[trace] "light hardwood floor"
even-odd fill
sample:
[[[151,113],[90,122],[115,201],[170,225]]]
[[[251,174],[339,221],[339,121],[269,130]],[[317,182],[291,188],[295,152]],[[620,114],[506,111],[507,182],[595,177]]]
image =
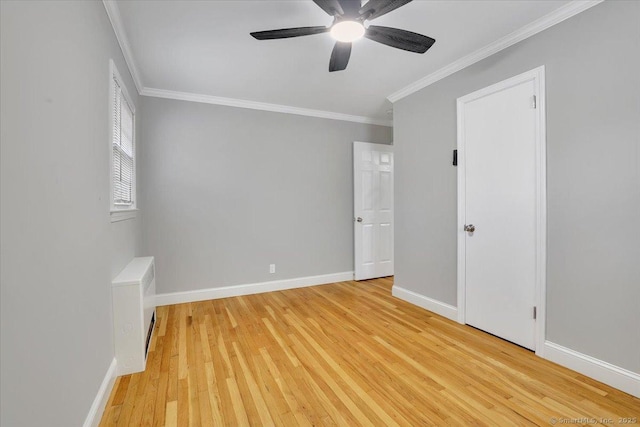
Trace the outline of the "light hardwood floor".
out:
[[[617,425],[620,417],[640,417],[640,400],[596,381],[542,359],[524,349],[467,326],[463,326],[392,297],[390,278],[359,282],[348,282],[255,295],[162,307],[157,310],[158,321],[145,372],[118,378],[102,419],[101,426],[147,425],[162,426],[277,425],[288,426],[330,425],[420,426],[425,425],[549,425],[553,417],[557,419],[610,418]]]

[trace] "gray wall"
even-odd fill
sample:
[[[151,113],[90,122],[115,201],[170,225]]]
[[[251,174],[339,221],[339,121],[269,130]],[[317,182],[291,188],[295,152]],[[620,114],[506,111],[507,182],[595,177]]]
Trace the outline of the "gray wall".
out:
[[[640,216],[640,2],[611,1],[601,4],[403,99],[394,105],[394,135],[396,150],[396,285],[456,306],[456,169],[450,165],[451,152],[456,146],[456,98],[541,65],[546,65],[548,205],[547,340],[636,372],[640,372],[640,229],[637,225]]]
[[[142,97],[144,115],[142,131],[145,136],[140,182],[144,189],[143,236],[145,252],[157,258],[158,293],[192,290],[348,271],[353,271],[353,226],[352,141],[389,143],[392,138],[391,128],[277,113],[154,98]],[[276,274],[269,274],[268,266],[276,263]]]
[[[109,214],[109,58],[113,58],[137,105],[135,90],[103,6],[101,2],[1,2],[1,7],[1,210],[1,358],[1,426],[78,426],[82,424],[114,355],[111,313],[110,281],[136,253],[141,231],[136,219],[111,224]]]

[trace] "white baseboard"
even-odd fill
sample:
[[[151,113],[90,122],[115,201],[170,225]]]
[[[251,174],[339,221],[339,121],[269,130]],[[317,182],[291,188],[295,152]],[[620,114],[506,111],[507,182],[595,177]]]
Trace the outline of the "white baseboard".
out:
[[[183,303],[239,296],[283,290],[353,280],[354,278],[353,271],[345,272],[280,280],[249,284],[203,289],[190,291],[159,294],[156,295],[156,305],[160,306]]]
[[[107,371],[96,396],[92,404],[88,414],[83,424],[83,427],[97,427],[100,422],[115,382],[117,367],[117,362],[114,357]]]
[[[392,293],[393,296],[418,306],[452,320],[457,321],[457,308],[448,304],[435,300],[409,290],[396,286],[392,286]]]
[[[545,340],[544,349],[544,358],[606,384],[640,398],[640,374],[632,372],[604,361],[595,358],[551,342]]]

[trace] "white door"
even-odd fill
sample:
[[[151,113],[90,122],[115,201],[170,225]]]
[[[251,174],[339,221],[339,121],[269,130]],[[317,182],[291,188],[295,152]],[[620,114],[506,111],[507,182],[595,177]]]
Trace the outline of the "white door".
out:
[[[389,145],[376,144],[360,142],[354,142],[354,224],[355,246],[355,280],[362,280],[393,275],[393,147]]]
[[[536,73],[526,74],[461,98],[458,103],[459,123],[459,177],[462,181],[459,203],[461,207],[459,230],[463,251],[461,255],[464,298],[464,317],[466,323],[530,349],[536,349],[536,330],[537,292],[544,261],[542,245],[544,232],[541,228],[544,223],[541,210],[544,205],[544,154],[541,122],[544,118],[539,107],[539,83]]]

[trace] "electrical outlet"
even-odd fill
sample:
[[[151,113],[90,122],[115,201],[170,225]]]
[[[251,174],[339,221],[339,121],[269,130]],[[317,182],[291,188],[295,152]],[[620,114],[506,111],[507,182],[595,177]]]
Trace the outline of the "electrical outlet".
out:
[[[275,264],[270,264],[269,267],[269,273],[271,274],[275,273],[276,269],[276,268]]]

